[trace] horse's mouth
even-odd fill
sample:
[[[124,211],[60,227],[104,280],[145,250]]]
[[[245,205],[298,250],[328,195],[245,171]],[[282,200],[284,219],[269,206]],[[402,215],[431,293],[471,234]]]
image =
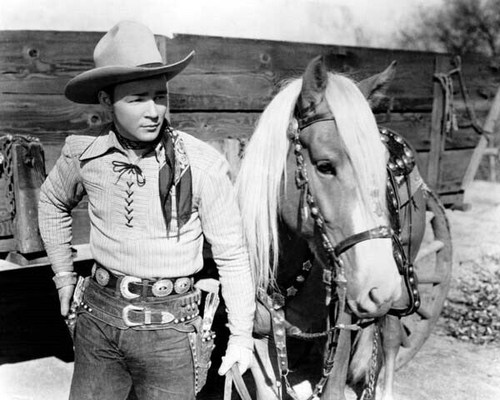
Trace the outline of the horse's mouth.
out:
[[[363,308],[359,303],[354,300],[347,300],[347,303],[350,310],[355,316],[361,319],[368,319],[377,318],[385,315],[391,308],[391,303],[389,302],[379,305],[378,306],[374,305],[369,309]]]

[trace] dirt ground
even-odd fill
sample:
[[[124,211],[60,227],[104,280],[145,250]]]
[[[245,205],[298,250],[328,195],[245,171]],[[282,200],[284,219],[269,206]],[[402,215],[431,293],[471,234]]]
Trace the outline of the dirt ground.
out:
[[[440,320],[434,332],[414,358],[397,373],[395,387],[396,400],[442,400],[446,399],[465,400],[500,400],[500,343],[485,345],[476,345],[453,338],[445,334],[444,324]],[[473,267],[483,260],[489,260],[483,267],[494,270],[499,269],[500,251],[500,184],[476,180],[466,192],[466,202],[473,207],[466,212],[446,210],[452,229],[454,260],[451,291],[456,290],[459,277],[467,279],[477,272]],[[5,400],[60,400],[67,399],[72,370],[72,363],[67,363],[52,357],[12,364],[0,365],[0,399]]]

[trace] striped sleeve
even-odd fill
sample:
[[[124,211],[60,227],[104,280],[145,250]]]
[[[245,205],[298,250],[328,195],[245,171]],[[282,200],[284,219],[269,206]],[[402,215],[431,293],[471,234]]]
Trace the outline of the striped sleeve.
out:
[[[244,242],[240,214],[232,184],[229,178],[228,165],[226,161],[221,158],[211,168],[211,172],[206,176],[202,187],[200,205],[200,215],[203,233],[210,244],[214,260],[218,267],[223,297],[227,308],[229,327],[231,333],[230,342],[252,349],[252,331],[255,308],[255,292],[252,280],[247,250]]]
[[[40,233],[54,273],[73,270],[71,246],[72,234],[72,224],[71,211],[80,201],[85,193],[79,174],[77,158],[72,155],[70,147],[70,138],[67,138],[60,157],[41,187],[38,212]]]

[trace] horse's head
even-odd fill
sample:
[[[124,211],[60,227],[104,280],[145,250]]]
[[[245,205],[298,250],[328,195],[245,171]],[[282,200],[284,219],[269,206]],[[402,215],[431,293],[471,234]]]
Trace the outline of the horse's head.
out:
[[[307,240],[326,269],[332,257],[341,261],[347,282],[347,301],[352,311],[360,317],[372,317],[384,314],[401,295],[401,279],[393,257],[391,237],[388,231],[389,222],[386,205],[386,150],[380,139],[376,122],[367,100],[353,82],[347,78],[327,72],[321,58],[316,58],[309,64],[303,77],[288,84],[267,107],[247,148],[238,179],[239,198],[252,262],[258,267],[257,276],[262,286],[266,286],[272,278],[278,257],[278,229],[280,223]],[[384,79],[384,75],[366,85],[373,89]]]

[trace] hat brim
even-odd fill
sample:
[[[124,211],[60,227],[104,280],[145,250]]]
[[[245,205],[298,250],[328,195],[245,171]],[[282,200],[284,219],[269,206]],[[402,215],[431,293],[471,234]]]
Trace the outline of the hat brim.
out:
[[[189,55],[182,60],[176,63],[157,67],[135,67],[109,66],[97,68],[84,72],[71,79],[66,85],[64,93],[68,99],[77,103],[88,104],[99,104],[98,95],[99,91],[107,87],[122,83],[156,76],[160,75],[164,75],[168,81],[184,70],[191,61],[195,53],[193,50]]]

